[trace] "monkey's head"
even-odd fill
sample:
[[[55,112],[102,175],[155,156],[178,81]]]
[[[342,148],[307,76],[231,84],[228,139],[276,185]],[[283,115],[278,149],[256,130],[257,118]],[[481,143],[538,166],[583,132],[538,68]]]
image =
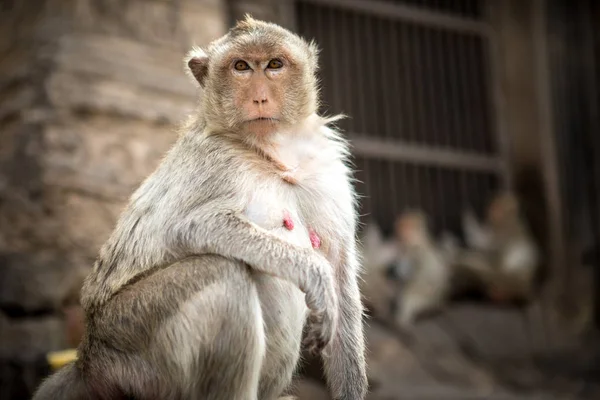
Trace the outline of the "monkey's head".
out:
[[[510,193],[502,193],[497,195],[491,203],[488,209],[488,219],[491,224],[496,225],[501,225],[505,223],[511,222],[519,218],[520,209],[518,200],[514,194]]]
[[[316,112],[318,105],[318,88],[316,76],[318,50],[314,43],[308,43],[300,37],[277,25],[253,19],[248,15],[244,20],[239,22],[224,36],[211,43],[205,51],[195,48],[186,57],[188,69],[203,89],[202,102],[205,121],[209,130],[233,132],[253,136],[265,136],[295,124]]]
[[[428,240],[427,217],[422,211],[406,211],[396,219],[395,228],[396,235],[400,242],[405,245],[411,247],[419,246],[426,243]]]

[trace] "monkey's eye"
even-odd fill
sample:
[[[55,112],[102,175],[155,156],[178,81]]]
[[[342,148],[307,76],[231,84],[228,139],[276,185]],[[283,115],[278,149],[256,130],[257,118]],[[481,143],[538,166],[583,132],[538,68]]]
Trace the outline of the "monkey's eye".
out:
[[[238,60],[234,65],[235,70],[239,71],[243,71],[251,69],[250,68],[247,62],[246,62],[242,60]]]
[[[283,64],[281,60],[277,59],[271,59],[269,63],[267,67],[267,68],[272,69],[279,69],[283,67]]]

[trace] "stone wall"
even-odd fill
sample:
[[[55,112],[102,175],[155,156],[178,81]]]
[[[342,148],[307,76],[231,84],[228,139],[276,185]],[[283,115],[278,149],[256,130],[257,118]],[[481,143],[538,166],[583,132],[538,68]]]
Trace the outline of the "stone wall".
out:
[[[77,0],[47,0],[35,2],[13,0],[0,2],[0,363],[15,365],[68,345],[64,317],[65,305],[76,300],[81,280],[91,266],[99,248],[109,234],[118,215],[131,192],[155,167],[176,136],[176,125],[194,106],[196,89],[184,72],[182,58],[192,44],[202,45],[225,33],[229,21],[227,3],[217,0]],[[0,376],[0,398],[19,398],[14,389],[15,381],[4,372]],[[13,389],[6,388],[12,380]]]

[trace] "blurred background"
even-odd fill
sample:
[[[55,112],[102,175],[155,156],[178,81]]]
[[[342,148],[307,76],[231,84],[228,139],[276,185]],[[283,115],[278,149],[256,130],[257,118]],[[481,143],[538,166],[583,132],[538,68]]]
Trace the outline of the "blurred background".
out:
[[[321,48],[321,75],[325,112],[349,115],[341,124],[353,146],[353,159],[361,202],[361,233],[364,257],[363,293],[369,316],[366,326],[372,399],[588,399],[599,398],[600,251],[600,4],[593,0],[46,0],[36,1],[0,0],[0,399],[26,399],[49,371],[47,353],[77,346],[82,330],[78,294],[81,282],[133,189],[156,167],[162,155],[176,139],[176,124],[194,108],[196,89],[183,72],[182,58],[192,44],[205,45],[225,32],[243,13],[278,23],[316,41]],[[319,361],[306,357],[295,390],[302,400],[326,399]],[[516,261],[515,270],[503,269],[503,257],[516,248],[540,255]],[[427,222],[417,243],[409,233],[425,215]],[[423,312],[407,314],[407,304],[421,303]],[[434,254],[437,262],[423,262],[418,254]],[[464,260],[479,259],[479,269]]]

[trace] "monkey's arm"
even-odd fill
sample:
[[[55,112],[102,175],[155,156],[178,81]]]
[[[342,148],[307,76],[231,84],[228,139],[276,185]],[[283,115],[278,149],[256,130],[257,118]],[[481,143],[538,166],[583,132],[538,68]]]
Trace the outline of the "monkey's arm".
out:
[[[479,223],[473,213],[469,211],[464,214],[462,223],[466,241],[469,246],[475,249],[485,251],[491,248],[493,239],[491,232]]]
[[[332,268],[329,262],[317,252],[312,249],[299,247],[285,241],[249,221],[242,214],[229,210],[218,209],[214,204],[206,208],[209,212],[196,212],[182,220],[187,222],[172,227],[172,232],[165,236],[175,241],[168,246],[174,250],[178,257],[211,253],[242,261],[257,271],[288,280],[298,286],[306,295],[307,307],[312,310],[313,322],[312,326],[317,348],[321,348],[331,341],[337,326],[337,299],[334,287]]]
[[[367,391],[367,382],[363,322],[363,311],[358,282],[358,262],[354,242],[350,239],[350,245],[343,257],[342,263],[336,272],[337,291],[339,300],[339,318],[337,332],[327,352],[324,362],[327,379],[334,400],[361,400],[365,398]]]

